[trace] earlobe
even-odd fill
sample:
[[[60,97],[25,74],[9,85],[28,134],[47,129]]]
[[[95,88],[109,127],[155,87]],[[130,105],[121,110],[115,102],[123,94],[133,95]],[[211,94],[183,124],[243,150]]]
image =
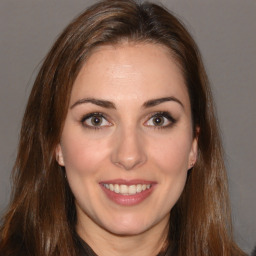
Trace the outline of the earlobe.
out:
[[[195,164],[197,160],[198,148],[198,138],[200,129],[198,126],[196,129],[196,135],[193,140],[191,147],[190,155],[189,156],[188,169],[191,169]]]
[[[55,151],[56,160],[60,166],[65,166],[63,155],[62,151],[61,146],[62,145],[58,144]]]
[[[193,141],[190,154],[189,158],[188,169],[190,169],[195,165],[197,158],[197,140],[196,137]]]

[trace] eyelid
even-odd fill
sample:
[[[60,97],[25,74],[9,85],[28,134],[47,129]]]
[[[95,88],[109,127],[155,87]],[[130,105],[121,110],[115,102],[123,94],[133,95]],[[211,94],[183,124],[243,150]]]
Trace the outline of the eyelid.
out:
[[[108,127],[113,125],[108,119],[105,114],[104,114],[100,112],[92,112],[94,113],[90,113],[82,116],[82,119],[81,117],[80,121],[85,128],[94,129],[101,129],[105,127]],[[103,118],[107,123],[108,121],[108,125],[101,125],[97,126],[91,125],[86,124],[86,121],[93,117],[96,116]]]
[[[160,126],[154,125],[147,125],[147,126],[160,129],[161,128],[166,128],[170,127],[176,123],[178,121],[167,111],[158,111],[160,112],[151,113],[148,117],[146,122],[144,122],[144,124],[148,123],[151,119],[160,116],[158,117],[163,117],[167,119],[170,122],[166,125],[158,125]]]
[[[174,125],[177,121],[177,119],[173,118],[173,116],[167,111],[156,111],[158,112],[151,113],[148,115],[146,120],[143,124],[146,126],[158,129],[163,128],[168,128]],[[80,123],[86,128],[98,130],[98,129],[102,129],[106,127],[109,127],[113,125],[113,123],[109,121],[109,119],[107,115],[101,112],[92,112],[82,116],[80,119]],[[94,116],[103,118],[107,124],[104,125],[100,124],[99,126],[95,125],[92,124],[92,125],[87,124],[86,121]],[[154,117],[162,117],[168,120],[168,124],[160,125],[148,124],[152,118],[156,118]]]

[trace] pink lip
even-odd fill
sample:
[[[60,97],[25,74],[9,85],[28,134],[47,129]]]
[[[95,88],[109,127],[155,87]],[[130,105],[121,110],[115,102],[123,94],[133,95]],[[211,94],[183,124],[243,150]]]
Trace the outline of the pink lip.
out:
[[[114,179],[116,180],[111,180],[100,182],[101,187],[104,192],[109,199],[115,203],[124,206],[131,206],[139,204],[149,197],[155,188],[156,182],[141,180],[132,180]],[[146,184],[150,184],[151,186],[150,188],[143,191],[139,193],[132,195],[126,195],[118,194],[104,187],[103,184],[123,184],[129,186],[129,185]]]

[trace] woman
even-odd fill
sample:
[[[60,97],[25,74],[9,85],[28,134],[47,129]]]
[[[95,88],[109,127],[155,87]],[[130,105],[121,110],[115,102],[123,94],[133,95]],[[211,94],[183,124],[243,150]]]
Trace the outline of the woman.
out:
[[[23,121],[18,154],[14,170],[14,185],[13,198],[2,225],[0,251],[1,255],[161,255],[245,255],[233,241],[227,192],[227,180],[222,155],[222,149],[215,118],[211,93],[200,55],[192,38],[176,18],[161,7],[151,3],[138,4],[133,1],[110,1],[106,0],[91,7],[72,22],[60,36],[47,56],[37,77],[29,99]]]

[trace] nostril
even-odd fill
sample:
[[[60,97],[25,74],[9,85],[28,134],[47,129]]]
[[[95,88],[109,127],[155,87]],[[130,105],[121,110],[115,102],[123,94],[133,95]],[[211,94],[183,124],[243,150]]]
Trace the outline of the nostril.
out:
[[[112,162],[117,166],[121,168],[126,170],[130,170],[136,168],[146,162],[146,156],[145,152],[141,150],[131,151],[123,151],[117,150],[119,151],[113,152],[112,158]]]
[[[119,136],[115,138],[115,142],[114,140],[112,146],[113,144],[111,159],[112,163],[120,168],[127,170],[131,170],[137,168],[137,167],[142,165],[146,160],[145,147],[143,147],[143,138],[141,137],[139,138],[137,133],[135,129],[134,130],[130,127],[129,129],[124,130],[120,130]]]

